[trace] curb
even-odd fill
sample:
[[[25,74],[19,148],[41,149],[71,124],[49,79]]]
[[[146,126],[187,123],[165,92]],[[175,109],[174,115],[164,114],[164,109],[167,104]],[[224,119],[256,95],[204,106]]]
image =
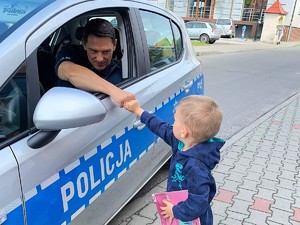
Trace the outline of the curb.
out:
[[[267,43],[258,41],[245,41],[235,40],[229,39],[231,40],[220,40],[220,43],[215,43],[211,45],[203,46],[193,46],[194,51],[197,57],[201,56],[215,54],[233,53],[240,52],[248,51],[263,50],[267,49],[272,50],[276,50],[284,48],[296,47],[300,46],[300,42],[284,42],[280,45],[276,45],[271,43]]]

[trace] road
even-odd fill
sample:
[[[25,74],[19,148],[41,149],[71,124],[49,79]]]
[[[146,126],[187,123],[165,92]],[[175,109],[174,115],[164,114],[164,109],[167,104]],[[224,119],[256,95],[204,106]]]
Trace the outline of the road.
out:
[[[225,139],[228,139],[242,129],[250,124],[270,110],[278,105],[291,96],[300,91],[300,69],[297,62],[300,56],[300,47],[295,48],[288,48],[258,51],[253,51],[234,53],[211,55],[203,56],[201,60],[204,66],[205,82],[205,94],[212,97],[218,101],[222,108],[224,113],[224,117],[223,122],[219,136]]]
[[[300,46],[293,48],[271,49],[266,50],[206,55],[201,56],[201,62],[203,63],[205,78],[205,95],[212,97],[218,101],[224,113],[223,123],[218,136],[223,138],[228,139],[272,109],[296,93],[300,91],[300,69],[297,62],[300,56]],[[168,167],[163,167],[135,197],[136,198],[144,195],[157,184],[166,179]],[[120,218],[117,217],[108,225],[116,225]]]

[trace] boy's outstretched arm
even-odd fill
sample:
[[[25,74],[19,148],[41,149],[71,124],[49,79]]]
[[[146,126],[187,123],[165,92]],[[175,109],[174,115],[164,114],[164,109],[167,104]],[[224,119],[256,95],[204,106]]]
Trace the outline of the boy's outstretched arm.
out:
[[[133,100],[125,102],[123,106],[124,106],[125,109],[137,115],[137,116],[141,116],[141,115],[144,111],[140,106],[137,100]]]
[[[151,131],[160,137],[168,144],[172,146],[174,145],[177,148],[178,143],[175,138],[172,131],[172,127],[168,123],[164,122],[156,116],[155,115],[145,111],[145,110],[141,108],[137,100],[130,100],[132,101],[125,102],[123,106],[125,109],[135,114],[140,117],[140,121],[146,125]]]

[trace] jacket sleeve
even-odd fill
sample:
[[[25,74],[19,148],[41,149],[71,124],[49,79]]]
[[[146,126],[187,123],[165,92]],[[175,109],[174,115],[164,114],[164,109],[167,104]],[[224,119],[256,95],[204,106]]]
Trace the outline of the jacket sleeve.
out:
[[[150,112],[144,111],[141,116],[141,122],[145,124],[150,130],[161,138],[169,145],[173,147],[177,143],[178,145],[178,142],[174,135],[173,134],[173,127],[167,123],[163,121],[159,118],[153,114],[148,113]]]
[[[208,209],[210,205],[209,198],[210,200],[210,185],[211,183],[209,174],[205,171],[200,171],[202,170],[198,167],[192,168],[188,174],[186,174],[186,180],[188,181],[187,185],[188,193],[188,198],[184,201],[179,203],[173,207],[173,213],[175,218],[180,220],[184,222],[191,221],[202,216]]]

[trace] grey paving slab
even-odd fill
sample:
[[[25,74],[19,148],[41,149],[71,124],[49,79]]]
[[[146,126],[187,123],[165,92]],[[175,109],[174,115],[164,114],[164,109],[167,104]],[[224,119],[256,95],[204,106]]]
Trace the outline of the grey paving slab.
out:
[[[144,225],[148,224],[152,224],[153,222],[153,220],[143,217],[137,216],[138,215],[134,215],[133,214],[132,219],[127,225],[137,225],[146,224]]]
[[[246,201],[234,198],[233,197],[233,202],[234,202],[231,207],[228,208],[229,211],[234,212],[240,214],[244,214],[246,218],[250,214],[248,210],[248,209],[252,203],[251,201]]]
[[[279,187],[277,187],[277,193],[274,194],[274,197],[278,197],[283,198],[289,200],[293,201],[291,200],[293,200],[293,196],[296,191],[296,189],[292,190]]]
[[[253,197],[256,193],[257,195],[258,190],[246,190],[248,189],[239,188],[238,194],[233,198],[236,199],[242,200],[253,203],[254,202]]]
[[[235,192],[238,190],[238,186],[242,184],[239,182],[234,181],[230,180],[229,180],[225,178],[224,181],[223,185],[221,186],[219,186],[219,188],[223,188],[222,189],[230,191]],[[254,188],[253,190],[255,190]]]
[[[245,223],[256,224],[266,224],[267,219],[270,215],[271,214],[255,210],[249,209],[250,213],[249,217],[244,220]]]
[[[258,192],[258,193],[253,196],[255,197],[271,201],[275,200],[273,198],[273,196],[276,192],[276,190],[272,191],[269,189],[267,189],[260,187],[257,188]]]
[[[225,220],[225,217],[223,217],[219,215],[215,214],[214,216],[214,220],[212,221],[214,221],[214,225],[218,225],[222,222],[221,221]]]
[[[271,216],[267,218],[267,223],[268,221],[275,222],[281,224],[287,225],[291,224],[289,220],[289,219],[293,214],[290,212],[285,211],[273,208],[272,209],[272,214]]]
[[[259,186],[257,185],[261,183],[258,181],[249,180],[244,178],[243,180],[243,184],[239,186],[239,189],[244,189],[257,192],[258,190],[257,186]],[[234,189],[233,190],[234,192]]]
[[[241,225],[243,221],[239,220],[236,219],[236,217],[234,218],[227,218],[221,222],[223,223],[221,224],[228,225]]]
[[[275,196],[273,197],[275,201],[271,206],[271,210],[272,210],[276,209],[288,212],[293,213],[293,209],[292,211],[291,206],[294,202],[293,198],[292,200],[290,200],[286,199]]]
[[[241,221],[240,225],[247,217],[248,219],[249,215],[249,214],[247,215],[242,213],[231,211],[230,208],[227,212],[227,216],[226,220],[227,218],[231,219],[235,219],[237,221]]]

